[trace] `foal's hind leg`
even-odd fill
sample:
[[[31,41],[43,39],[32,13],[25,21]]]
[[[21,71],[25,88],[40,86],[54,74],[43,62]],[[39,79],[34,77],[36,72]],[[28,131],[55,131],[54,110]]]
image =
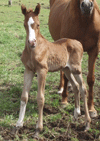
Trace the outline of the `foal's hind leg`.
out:
[[[79,114],[80,116],[80,99],[79,86],[74,77],[72,73],[71,73],[69,68],[68,67],[64,69],[63,70],[66,76],[71,83],[72,84],[75,95],[75,108],[74,113],[74,117],[76,120]]]
[[[30,89],[33,77],[33,75],[34,75],[32,71],[26,69],[24,73],[24,86],[23,91],[21,97],[21,102],[20,109],[19,118],[16,124],[16,127],[23,127],[23,121],[25,113],[27,101],[28,101],[28,96]]]
[[[85,85],[82,79],[82,74],[77,74],[79,75],[74,75],[76,80],[78,83],[80,87],[80,93],[82,94],[84,103],[85,115],[86,122],[86,126],[85,131],[89,130],[90,126],[91,119],[89,115],[88,107],[87,102],[87,90]]]
[[[67,88],[68,83],[68,79],[66,77],[64,73],[64,89],[62,93],[62,100],[61,104],[65,107],[68,103],[67,101],[68,93],[68,88],[67,90],[68,86]]]
[[[63,90],[64,90],[64,72],[62,71],[60,71],[60,82],[58,94],[62,94]]]

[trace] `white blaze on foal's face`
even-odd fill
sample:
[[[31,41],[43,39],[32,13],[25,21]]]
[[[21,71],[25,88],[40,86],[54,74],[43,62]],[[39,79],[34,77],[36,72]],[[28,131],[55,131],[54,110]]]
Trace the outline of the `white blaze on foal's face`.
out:
[[[29,34],[29,41],[31,42],[32,41],[36,41],[36,38],[34,28],[33,30],[31,25],[34,24],[34,21],[32,17],[30,17],[28,21]]]

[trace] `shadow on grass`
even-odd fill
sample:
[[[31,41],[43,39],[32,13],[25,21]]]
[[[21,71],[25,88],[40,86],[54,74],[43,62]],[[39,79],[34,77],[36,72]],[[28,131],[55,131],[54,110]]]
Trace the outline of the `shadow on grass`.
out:
[[[0,4],[0,6],[11,7],[7,4]]]
[[[0,112],[0,117],[3,118],[7,115],[13,115],[14,118],[18,118],[20,106],[20,101],[22,90],[21,84],[20,83],[18,84],[17,82],[17,86],[15,85],[8,84],[0,86],[0,109],[1,109]],[[27,108],[26,110],[28,111],[26,111],[28,115],[30,115],[34,112],[37,112],[37,103],[36,96],[34,95],[29,95],[29,99],[27,104]]]
[[[18,107],[21,94],[22,90],[20,86],[20,84],[19,84],[16,86],[9,84],[2,84],[4,85],[0,86],[0,100],[1,98],[0,106],[0,110],[1,108],[0,113],[0,117],[4,117],[5,115],[16,114],[18,113],[18,109],[20,109]]]

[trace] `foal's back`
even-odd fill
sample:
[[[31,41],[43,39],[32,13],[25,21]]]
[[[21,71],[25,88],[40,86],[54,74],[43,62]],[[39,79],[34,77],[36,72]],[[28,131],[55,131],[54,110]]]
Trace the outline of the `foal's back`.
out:
[[[83,49],[82,44],[78,41],[73,39],[63,38],[61,39],[49,44],[49,43],[47,44],[48,48],[48,68],[49,66],[48,70],[51,71],[55,71],[60,70],[68,66],[73,73],[81,73],[81,62],[83,53]]]

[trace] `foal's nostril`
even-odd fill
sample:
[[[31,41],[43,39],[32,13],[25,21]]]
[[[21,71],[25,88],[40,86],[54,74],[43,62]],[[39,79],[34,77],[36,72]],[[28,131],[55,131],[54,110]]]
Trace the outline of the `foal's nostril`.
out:
[[[33,44],[34,43],[34,39],[33,41],[28,40],[29,45],[30,44]]]
[[[28,40],[28,42],[29,46],[33,48],[34,47],[36,46],[36,39],[31,40],[33,41]]]
[[[31,43],[29,41],[28,39],[28,43]]]
[[[36,42],[36,39],[34,39],[33,42]]]
[[[33,41],[28,40],[28,43],[31,45]]]

